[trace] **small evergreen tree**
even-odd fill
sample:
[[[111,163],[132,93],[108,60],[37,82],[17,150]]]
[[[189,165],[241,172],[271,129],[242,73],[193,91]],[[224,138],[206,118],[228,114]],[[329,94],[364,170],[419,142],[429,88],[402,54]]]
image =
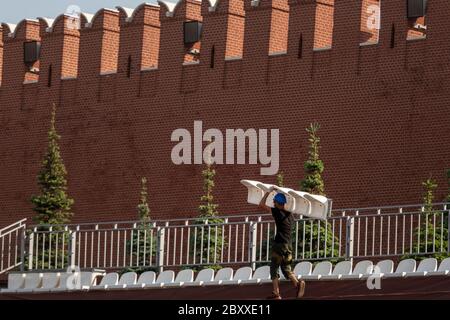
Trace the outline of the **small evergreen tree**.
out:
[[[313,223],[307,223],[301,226],[305,229],[305,245],[302,240],[303,237],[299,235],[298,247],[299,249],[304,247],[310,250],[305,250],[305,259],[317,258],[317,251],[320,257],[338,257],[339,251],[336,246],[339,242],[338,238],[334,236],[334,246],[332,246],[333,242],[332,225],[328,222],[323,222],[313,221]],[[308,193],[312,194],[325,196],[325,191],[324,182],[321,175],[324,171],[324,164],[319,155],[320,145],[319,147],[320,140],[318,133],[321,124],[315,123],[311,123],[306,130],[309,136],[308,140],[310,145],[309,147],[308,158],[304,165],[306,176],[301,183],[301,190]],[[299,229],[299,233],[303,234],[303,230]]]
[[[429,214],[432,213],[433,203],[435,196],[434,198],[434,193],[436,189],[438,186],[436,182],[436,181],[431,178],[430,178],[423,182],[422,183],[423,188],[424,187],[425,191],[423,197],[424,208],[424,212]]]
[[[147,180],[144,176],[141,180],[140,202],[137,207],[139,222],[138,226],[132,232],[132,238],[127,243],[127,254],[131,253],[132,259],[130,262],[131,267],[122,270],[122,273],[133,271],[139,274],[149,270],[156,271],[156,267],[152,265],[152,260],[156,258],[157,246],[157,235],[156,230],[153,230],[153,225],[151,221],[150,214],[151,213],[148,202],[148,195]]]
[[[148,223],[150,220],[150,211],[148,203],[148,197],[147,180],[144,176],[141,180],[141,185],[140,202],[138,206],[138,215],[142,223]]]
[[[308,160],[305,162],[304,167],[306,173],[306,177],[301,183],[301,189],[306,192],[319,195],[324,195],[324,183],[321,175],[324,170],[324,166],[323,162],[319,158],[319,145],[320,139],[317,134],[321,126],[317,123],[312,123],[309,128],[306,129],[309,135],[309,141],[310,145],[309,156]]]
[[[281,172],[280,171],[276,177],[277,179],[277,185],[280,187],[284,187],[284,172],[282,171]]]
[[[57,133],[55,125],[56,121],[56,105],[53,104],[50,129],[48,133],[48,145],[46,153],[44,157],[42,168],[38,175],[38,182],[40,194],[31,197],[31,201],[34,207],[35,215],[34,220],[38,225],[35,240],[38,244],[36,255],[39,259],[33,263],[35,263],[34,267],[40,269],[61,268],[65,268],[68,262],[67,255],[62,255],[63,252],[68,253],[69,234],[64,229],[61,225],[69,223],[73,215],[71,208],[75,201],[67,195],[67,172],[62,159],[58,142],[60,137]],[[24,263],[28,268],[28,260]]]
[[[423,200],[423,205],[424,209],[421,215],[421,223],[415,230],[413,238],[416,239],[412,249],[412,254],[404,255],[401,259],[412,258],[418,260],[422,260],[430,256],[436,258],[439,262],[448,257],[448,226],[447,224],[448,218],[444,216],[444,224],[440,223],[441,219],[434,219],[435,216],[439,217],[444,212],[437,212],[433,210],[434,192],[438,186],[435,180],[430,178],[421,183],[424,189]]]
[[[214,263],[219,263],[221,258],[223,240],[222,239],[222,227],[214,225],[223,223],[223,219],[217,218],[219,214],[218,210],[218,205],[214,203],[213,189],[215,185],[214,180],[216,172],[213,168],[211,163],[207,160],[206,167],[202,172],[204,195],[201,196],[201,203],[199,206],[199,216],[195,223],[199,227],[196,227],[196,238],[191,234],[191,251],[193,256],[194,249],[195,247],[195,260],[196,264],[212,264],[207,266],[200,266],[194,269],[201,270],[199,269],[207,268],[220,269],[219,265]]]
[[[41,194],[31,198],[31,201],[34,206],[33,210],[37,213],[34,219],[37,224],[64,224],[69,223],[72,216],[71,208],[75,201],[67,196],[67,180],[66,178],[67,172],[60,154],[60,149],[58,143],[60,137],[57,133],[55,126],[56,110],[56,105],[53,106],[50,129],[48,133],[48,146],[46,154],[43,161],[43,165],[38,177],[38,182]]]

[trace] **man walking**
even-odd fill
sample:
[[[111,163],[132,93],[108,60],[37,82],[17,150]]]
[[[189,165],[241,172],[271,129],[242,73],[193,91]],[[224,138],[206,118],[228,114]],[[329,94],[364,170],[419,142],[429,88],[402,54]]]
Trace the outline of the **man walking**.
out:
[[[291,269],[292,257],[291,235],[292,227],[294,220],[292,213],[285,210],[285,205],[287,201],[285,195],[281,193],[276,194],[274,198],[274,208],[271,208],[266,205],[267,196],[273,191],[273,187],[269,192],[266,193],[260,203],[260,208],[271,213],[275,221],[277,230],[275,238],[272,242],[270,271],[273,287],[272,295],[267,299],[281,299],[279,288],[279,273],[278,271],[280,267],[285,278],[290,280],[296,288],[297,298],[303,297],[305,289],[305,283],[303,280],[299,282]]]

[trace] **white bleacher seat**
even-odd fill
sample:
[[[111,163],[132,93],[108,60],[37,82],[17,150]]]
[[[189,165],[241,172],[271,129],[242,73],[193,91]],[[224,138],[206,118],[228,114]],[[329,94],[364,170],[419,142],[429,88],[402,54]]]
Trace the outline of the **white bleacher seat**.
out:
[[[50,289],[51,293],[52,292],[66,291],[69,290],[67,286],[67,282],[69,278],[72,274],[68,273],[61,273],[59,283],[57,287]]]
[[[434,258],[426,258],[420,262],[415,272],[406,272],[405,277],[409,277],[426,276],[429,272],[433,272],[437,271],[437,260]]]
[[[247,203],[252,204],[259,205],[264,195],[264,191],[260,188],[257,185],[261,182],[250,180],[241,180],[242,184],[247,187],[248,191]]]
[[[385,274],[387,274],[392,273],[394,269],[394,263],[392,260],[386,259],[388,260],[383,260],[377,263],[376,266],[380,272],[382,278]]]
[[[330,275],[323,275],[320,280],[338,280],[342,278],[344,276],[350,275],[352,271],[352,265],[351,261],[342,261],[337,263],[332,272]]]
[[[87,271],[83,271],[80,275],[81,288],[84,290],[88,290],[92,287],[93,287],[97,285],[96,278],[96,274],[92,273],[94,272]]]
[[[89,289],[96,290],[109,289],[109,287],[118,285],[119,275],[118,273],[114,272],[110,273],[107,273],[102,279],[99,285],[94,285]]]
[[[311,275],[312,271],[312,263],[308,261],[304,261],[299,263],[295,266],[293,271],[296,276],[298,279],[302,279],[304,276]]]
[[[358,262],[355,267],[351,274],[346,275],[342,275],[341,279],[344,280],[348,280],[361,279],[372,273],[373,269],[373,265],[372,261],[367,260],[363,260],[363,261]]]
[[[392,274],[394,270],[394,263],[391,259],[388,259],[380,261],[373,267],[372,273],[363,275],[363,278],[367,278],[374,274],[376,274],[381,278],[385,276],[387,274]]]
[[[174,282],[174,278],[175,276],[174,271],[170,270],[165,270],[159,274],[156,280],[153,284],[146,284],[145,288],[154,288],[163,287],[167,284]]]
[[[446,258],[441,262],[437,271],[427,273],[428,276],[439,276],[450,275],[450,258]]]
[[[133,284],[127,285],[126,289],[127,288],[143,288],[147,286],[149,286],[155,283],[156,277],[156,273],[153,271],[146,271],[140,275],[136,284]]]
[[[11,273],[9,274],[8,275],[8,286],[6,289],[2,289],[0,293],[13,293],[20,289],[23,289],[25,282],[25,278],[26,274],[22,273]]]
[[[117,285],[114,285],[108,286],[108,289],[124,289],[128,287],[128,286],[132,286],[136,284],[137,280],[137,276],[136,272],[126,272],[128,273],[124,273],[120,278]]]
[[[322,276],[326,275],[330,275],[332,270],[332,266],[331,262],[327,261],[320,261],[315,267],[312,273],[313,274],[303,276],[302,279],[305,280],[319,280]]]
[[[306,193],[307,192],[295,191],[297,190],[292,190],[288,193],[293,197],[294,201],[294,208],[292,212],[297,214],[304,215],[309,215],[311,211],[311,204],[309,200],[305,197]]]
[[[254,273],[250,280],[243,280],[242,279],[241,284],[255,284],[262,283],[271,282],[270,275],[270,266],[262,266],[258,268],[257,268]]]
[[[310,212],[307,216],[313,218],[324,220],[326,220],[328,216],[329,212],[329,207],[330,203],[328,199],[326,197],[318,195],[314,195],[307,193],[303,196],[311,202]]]
[[[43,275],[42,273],[27,273],[25,276],[25,283],[23,289],[19,289],[15,292],[21,293],[19,292],[32,292],[32,291],[41,287]]]
[[[84,290],[88,290],[92,287],[97,285],[94,275],[94,273],[89,271],[85,271],[87,272],[81,272],[80,276],[81,288]]]
[[[215,273],[213,269],[207,268],[208,269],[204,269],[200,270],[194,282],[184,284],[187,286],[202,286],[206,283],[208,283],[214,281],[214,275]]]
[[[403,277],[409,272],[414,272],[416,269],[416,261],[413,259],[404,259],[406,260],[401,260],[398,265],[395,272],[393,273],[384,274],[384,276],[382,277],[388,278],[399,277]]]
[[[205,286],[214,285],[220,285],[225,281],[231,281],[233,278],[233,274],[234,272],[232,268],[227,267],[225,268],[219,269],[215,276],[214,281],[204,283]]]
[[[253,271],[251,267],[240,267],[236,272],[232,280],[225,280],[220,284],[225,285],[232,285],[241,284],[242,281],[246,280],[250,280],[252,276],[252,273]]]
[[[45,292],[58,287],[61,275],[60,273],[43,273],[42,284],[42,286],[33,290],[35,292]]]
[[[179,287],[183,286],[188,283],[192,283],[194,279],[194,274],[193,270],[189,269],[184,269],[186,270],[181,270],[177,275],[174,281],[170,283],[165,284],[164,286],[167,287]]]
[[[277,191],[273,190],[269,193],[269,194],[266,200],[266,206],[273,208],[274,206],[273,199],[277,193]],[[274,187],[275,187],[275,185],[262,183],[258,183],[257,186],[265,192],[263,193],[269,192],[270,189]]]

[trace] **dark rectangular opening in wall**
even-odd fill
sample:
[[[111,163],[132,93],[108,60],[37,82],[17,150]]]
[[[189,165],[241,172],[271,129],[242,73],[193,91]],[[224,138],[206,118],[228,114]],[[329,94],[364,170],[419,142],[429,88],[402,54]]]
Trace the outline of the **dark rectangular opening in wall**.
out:
[[[215,60],[215,46],[213,45],[211,49],[210,65],[210,68],[214,68]]]
[[[132,57],[131,56],[128,57],[127,66],[127,78],[130,78],[131,76],[132,59]]]
[[[301,34],[300,36],[298,48],[298,53],[297,57],[298,59],[302,59],[303,51],[303,38]]]
[[[393,24],[391,28],[391,37],[390,48],[394,48],[395,46],[395,38],[396,34],[395,25]]]
[[[202,23],[198,21],[190,21],[184,23],[184,43],[187,44],[191,44],[200,41],[202,30]]]
[[[38,61],[40,57],[40,52],[41,46],[40,42],[34,41],[30,41],[28,42],[24,42],[24,63],[27,65],[31,65]]]
[[[53,68],[51,64],[48,69],[48,77],[47,86],[50,87],[52,86],[52,72],[53,74],[52,70]]]
[[[407,0],[407,14],[408,18],[417,18],[422,17],[426,15],[427,5],[427,0]]]

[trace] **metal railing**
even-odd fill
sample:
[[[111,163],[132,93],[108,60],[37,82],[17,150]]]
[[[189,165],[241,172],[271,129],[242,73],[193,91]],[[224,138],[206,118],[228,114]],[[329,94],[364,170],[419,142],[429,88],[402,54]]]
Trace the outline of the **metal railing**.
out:
[[[267,264],[270,260],[270,243],[276,231],[276,226],[270,214],[217,217],[210,219],[176,219],[164,221],[155,221],[145,224],[135,221],[76,224],[60,226],[34,226],[26,232],[16,232],[23,235],[21,240],[23,269],[33,270],[50,269],[66,269],[70,264],[85,268],[118,269],[133,267],[145,268],[152,267],[156,269],[219,265],[250,265],[254,268],[261,264]],[[310,261],[394,257],[413,255],[449,254],[449,206],[445,203],[439,203],[434,205],[431,211],[420,205],[336,210],[332,216],[325,221],[296,217],[292,233],[293,260],[297,261],[306,260]],[[21,261],[16,261],[16,266],[20,265]]]
[[[19,266],[22,262],[23,258],[22,253],[24,250],[24,241],[23,243],[25,229],[26,229],[26,218],[15,223],[0,230],[0,270],[0,274],[4,273]]]

